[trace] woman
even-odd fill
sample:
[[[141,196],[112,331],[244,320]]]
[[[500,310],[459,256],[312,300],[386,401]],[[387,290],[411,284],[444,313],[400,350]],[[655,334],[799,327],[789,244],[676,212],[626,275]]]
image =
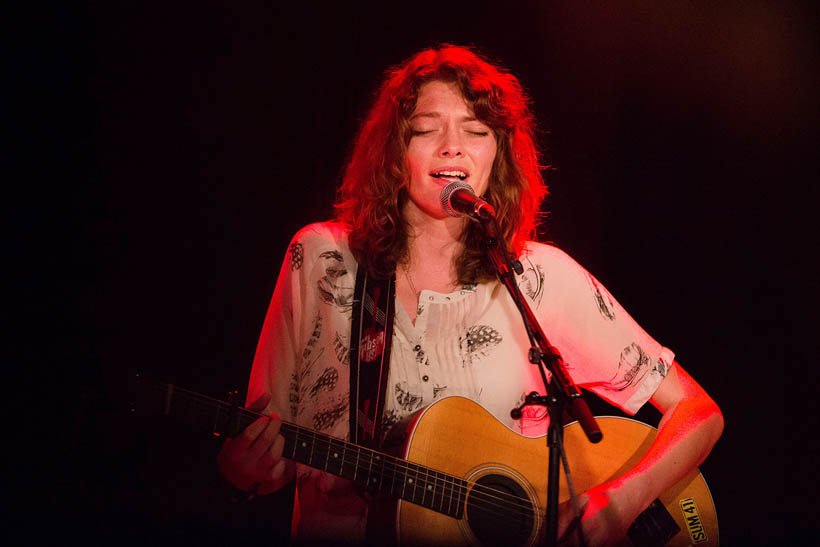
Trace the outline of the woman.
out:
[[[283,443],[277,417],[341,438],[350,438],[350,339],[355,280],[362,272],[375,279],[395,279],[395,313],[384,407],[380,423],[383,429],[443,396],[460,395],[477,401],[511,429],[529,435],[544,434],[548,420],[543,409],[528,406],[520,420],[513,420],[508,412],[531,390],[543,391],[537,369],[526,360],[529,343],[515,308],[480,247],[481,227],[467,216],[448,216],[439,199],[443,187],[457,180],[466,183],[496,209],[501,239],[525,267],[517,281],[551,341],[563,354],[575,382],[592,390],[632,414],[648,400],[663,412],[659,436],[639,465],[615,481],[597,487],[581,495],[583,529],[591,545],[623,537],[630,523],[651,501],[703,461],[722,431],[723,420],[715,403],[674,360],[673,353],[647,335],[588,272],[555,247],[530,242],[545,189],[539,171],[528,101],[517,79],[465,48],[447,46],[421,52],[389,74],[359,135],[339,193],[337,221],[307,226],[295,236],[283,265],[261,335],[251,375],[248,397],[253,409],[273,416],[258,420],[236,439],[226,442],[220,455],[221,472],[234,487],[261,495],[276,490],[297,475],[297,493],[293,530],[296,539],[364,539],[367,509],[364,499],[347,481],[281,459]],[[561,508],[559,535],[567,529],[573,514]]]

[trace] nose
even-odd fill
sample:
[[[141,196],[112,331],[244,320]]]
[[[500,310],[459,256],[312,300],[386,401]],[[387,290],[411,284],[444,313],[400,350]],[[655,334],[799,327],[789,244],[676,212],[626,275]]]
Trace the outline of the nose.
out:
[[[456,157],[462,155],[462,146],[459,132],[456,128],[448,127],[443,134],[442,137],[439,149],[439,155],[442,157]]]

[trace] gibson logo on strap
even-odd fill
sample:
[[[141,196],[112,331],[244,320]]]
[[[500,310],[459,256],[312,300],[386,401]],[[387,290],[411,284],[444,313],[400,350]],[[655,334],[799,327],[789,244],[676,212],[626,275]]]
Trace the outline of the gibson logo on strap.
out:
[[[379,329],[367,328],[364,333],[361,340],[360,355],[360,362],[372,362],[377,360],[382,353],[384,348],[385,336],[384,330]]]

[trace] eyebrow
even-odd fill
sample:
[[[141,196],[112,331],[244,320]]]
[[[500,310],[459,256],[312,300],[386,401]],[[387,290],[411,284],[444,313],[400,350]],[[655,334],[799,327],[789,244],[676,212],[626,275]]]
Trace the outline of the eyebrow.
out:
[[[417,118],[430,118],[437,119],[442,117],[441,113],[434,111],[427,112],[422,112],[414,114],[409,118],[409,121],[412,121]],[[460,121],[465,122],[477,121],[477,118],[474,116],[465,116],[460,119]]]

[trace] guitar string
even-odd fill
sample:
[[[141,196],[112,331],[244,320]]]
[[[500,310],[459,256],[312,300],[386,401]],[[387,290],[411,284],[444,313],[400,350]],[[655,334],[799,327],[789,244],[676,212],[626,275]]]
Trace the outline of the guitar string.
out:
[[[462,495],[469,493],[471,510],[487,510],[502,518],[510,519],[517,517],[528,519],[540,518],[542,514],[526,499],[470,481],[448,478],[449,475],[432,470],[432,477],[429,468],[416,464],[417,469],[403,460],[388,456],[383,459],[384,464],[381,469],[373,468],[377,452],[361,447],[303,428],[301,436],[303,441],[311,440],[311,455],[303,454],[304,461],[312,463],[315,449],[326,450],[338,443],[341,447],[348,446],[361,454],[365,453],[365,458],[359,459],[346,469],[354,471],[354,477],[360,473],[370,479],[373,473],[382,478],[382,486],[385,475],[389,475],[391,495],[395,490],[400,489],[401,497],[435,510],[437,504],[439,512],[454,516],[462,506],[460,502]],[[293,436],[289,441],[296,442],[299,432],[297,427],[284,421],[283,426],[290,430],[282,432]],[[417,483],[412,485],[412,477],[408,476],[407,469],[414,473]],[[424,482],[433,484],[435,490],[425,489]],[[404,478],[396,485],[397,474],[403,474]],[[291,457],[295,457],[298,449],[294,445]],[[341,464],[336,474],[344,476]],[[419,501],[419,483],[423,489]],[[446,488],[449,484],[451,489],[448,497]],[[444,502],[448,502],[448,510],[444,510]],[[370,486],[375,483],[359,480]],[[388,489],[385,484],[378,489],[384,490]],[[454,500],[455,493],[456,508],[451,505]],[[404,483],[409,478],[410,487]],[[505,496],[507,500],[501,499],[499,494]],[[324,470],[329,470],[325,461]],[[310,466],[322,468],[318,464]],[[432,496],[427,500],[428,492]],[[408,488],[412,490],[406,494]]]
[[[497,508],[506,513],[512,510],[522,516],[542,516],[542,512],[538,507],[531,505],[530,500],[513,494],[482,485],[474,481],[463,480],[446,473],[436,471],[419,464],[414,464],[405,460],[364,447],[359,446],[324,434],[283,421],[282,425],[291,428],[292,432],[298,435],[298,430],[303,431],[302,435],[312,437],[314,441],[318,440],[325,443],[329,446],[333,441],[371,454],[369,467],[365,461],[360,465],[355,465],[356,471],[370,472],[374,455],[380,456],[386,464],[391,466],[391,470],[394,474],[396,470],[415,473],[417,477],[423,472],[429,479],[431,470],[434,474],[444,475],[444,479],[438,478],[439,482],[467,491],[472,495],[479,494],[474,501],[489,501],[490,507]],[[265,417],[264,415],[253,412],[241,407],[234,407],[220,400],[174,386],[174,394],[181,396],[185,396],[199,406],[198,410],[213,411],[213,404],[227,411],[239,410],[248,417]],[[153,384],[155,388],[163,395],[167,395],[168,388],[162,385]]]
[[[283,425],[303,431],[304,435],[313,437],[313,441],[318,440],[329,443],[334,442],[349,446],[358,450],[381,456],[385,462],[391,465],[393,471],[398,470],[409,470],[419,476],[419,471],[423,471],[429,479],[430,471],[449,477],[441,482],[452,485],[456,488],[468,490],[472,493],[485,494],[481,496],[476,496],[476,501],[488,498],[508,503],[491,503],[491,507],[499,508],[505,512],[509,512],[511,503],[517,506],[516,508],[522,510],[519,514],[529,516],[533,513],[540,517],[541,511],[530,505],[528,500],[512,494],[482,485],[474,481],[466,481],[445,473],[435,471],[419,464],[413,464],[404,460],[363,447],[305,428],[283,421]],[[240,407],[234,407],[217,399],[174,386],[175,395],[188,397],[202,409],[209,411],[213,410],[212,405],[215,404],[227,411],[240,410],[249,417],[265,417],[265,416]],[[355,466],[356,471],[369,472],[372,465],[371,455],[371,466],[366,465],[367,461]],[[155,385],[160,393],[167,396],[167,389],[160,385]],[[413,465],[421,469],[413,469]]]
[[[417,478],[417,483],[426,482],[428,487],[421,499],[425,500],[430,486],[437,489],[442,486],[453,485],[459,489],[467,489],[471,484],[477,486],[471,489],[474,495],[489,494],[475,499],[486,501],[486,497],[493,497],[500,500],[499,496],[490,496],[494,492],[511,496],[507,502],[517,504],[526,514],[530,508],[526,501],[518,497],[504,492],[486,488],[472,481],[460,480],[454,477],[448,479],[449,474],[437,471],[417,464],[420,469],[413,469],[405,464],[405,460],[377,452],[330,437],[323,438],[317,437],[308,429],[300,437],[305,440],[308,436],[314,437],[311,449],[317,448],[321,451],[330,450],[336,443],[342,447],[346,445],[355,447],[360,450],[367,450],[372,454],[369,461],[361,461],[354,464],[355,469],[367,474],[369,480],[373,472],[382,476],[388,472],[393,474],[390,489],[391,493],[395,488],[396,470],[402,470],[411,469]],[[494,504],[505,510],[509,510],[509,505]],[[399,485],[403,491],[406,486],[403,479]],[[294,428],[287,433],[299,434]],[[442,499],[447,497],[447,493],[441,492]],[[339,464],[339,471],[343,471],[343,465]],[[381,458],[381,463],[377,463],[377,457]],[[435,501],[435,490],[431,501]],[[367,481],[368,485],[375,484]],[[294,446],[294,455],[297,450]],[[414,496],[418,495],[414,491]]]
[[[337,443],[341,449],[346,445],[361,451],[365,451],[373,455],[346,466],[340,464],[337,474],[343,475],[344,470],[355,470],[356,474],[367,475],[369,479],[374,473],[381,477],[380,490],[387,490],[384,479],[385,475],[389,475],[387,479],[390,485],[389,489],[391,493],[395,490],[400,490],[404,498],[424,506],[426,500],[432,510],[438,505],[439,512],[446,513],[452,512],[451,506],[457,489],[461,492],[471,491],[471,507],[477,509],[492,509],[500,516],[509,518],[516,515],[530,518],[534,515],[540,515],[527,500],[502,492],[486,488],[472,481],[456,481],[447,478],[447,474],[432,470],[432,474],[423,465],[416,469],[411,469],[417,480],[416,484],[408,486],[404,482],[408,477],[405,471],[409,466],[395,464],[404,461],[400,459],[392,460],[392,455],[381,460],[384,464],[380,469],[375,456],[380,453],[350,444],[338,439],[317,434],[304,428],[300,438],[312,441],[312,449],[329,450]],[[421,495],[421,503],[417,500],[419,496],[418,485],[425,483],[433,486],[436,490],[424,489]],[[285,422],[282,427],[289,427],[288,435],[299,435],[292,425]],[[510,497],[506,503],[493,493],[505,494]],[[404,471],[404,478],[396,485],[396,477]],[[447,485],[453,485],[449,496],[446,490]],[[403,493],[412,488],[410,498]],[[444,505],[449,499],[448,511],[444,511]],[[306,462],[315,459],[311,456],[305,458]],[[462,496],[456,495],[454,500],[459,501]],[[323,470],[328,471],[327,462]],[[368,479],[366,485],[373,486]],[[295,442],[295,437],[287,440]],[[455,509],[461,508],[460,502]],[[322,469],[321,465],[314,466]]]
[[[410,470],[419,478],[423,472],[429,481],[431,470],[435,474],[444,475],[444,479],[438,478],[440,483],[452,485],[458,489],[466,488],[472,485],[471,492],[482,493],[487,497],[503,501],[498,494],[507,497],[507,502],[517,504],[519,509],[523,509],[525,514],[529,514],[533,510],[527,500],[513,494],[486,487],[473,481],[466,481],[445,473],[439,472],[418,464],[414,464],[393,456],[381,453],[368,448],[355,445],[339,439],[285,422],[282,422],[284,426],[289,427],[293,433],[299,435],[298,430],[302,431],[304,436],[311,436],[314,442],[319,441],[329,446],[334,442],[371,454],[371,463],[363,462],[355,467],[357,474],[359,470],[370,473],[372,468],[373,455],[379,455],[390,466],[388,470],[393,472],[397,469],[406,471]],[[181,388],[175,388],[176,394],[180,396],[186,396],[203,409],[210,412],[214,409],[207,403],[214,403],[228,411],[234,411],[233,407],[221,401]],[[235,407],[250,418],[251,416],[264,417],[260,414],[254,413],[243,408]],[[167,396],[167,390],[161,386],[156,386],[159,391]],[[495,504],[506,511],[510,506]],[[413,466],[419,468],[414,470]]]
[[[189,397],[200,412],[204,410],[212,412],[214,404],[220,409],[230,411],[239,410],[246,418],[261,417],[265,416],[240,407],[236,407],[217,399],[203,395],[176,386],[172,386],[178,395]],[[495,496],[494,493],[502,494],[513,499],[509,500],[517,503],[523,501],[529,502],[529,500],[494,489],[485,487],[472,481],[460,479],[448,474],[439,472],[418,464],[412,464],[419,468],[413,472],[418,473],[419,469],[425,471],[429,479],[429,471],[456,479],[461,482],[452,481],[448,484],[455,484],[459,489],[466,488],[471,485],[470,493],[478,491],[486,497],[501,500],[500,496]],[[316,431],[283,421],[282,424],[295,430],[301,430],[315,440],[327,442],[329,447],[333,442],[361,451],[383,456],[388,463],[392,461],[406,463],[412,463],[393,456],[380,453]],[[539,507],[528,505],[517,507],[526,511],[518,512],[518,516],[523,516],[530,519],[537,518],[534,523],[542,522],[545,514]],[[503,513],[515,515],[516,511],[505,505],[491,503],[489,507],[502,510],[495,514]],[[167,396],[169,384],[163,384],[155,383],[153,387],[162,395]],[[357,470],[366,468],[366,465],[356,466]],[[400,469],[402,465],[395,465],[392,469]],[[404,465],[405,469],[413,469],[408,465]],[[455,499],[457,503],[461,500],[460,496]],[[439,509],[439,513],[447,513]],[[411,500],[407,500],[414,503],[418,503]],[[210,406],[207,405],[210,400]]]

